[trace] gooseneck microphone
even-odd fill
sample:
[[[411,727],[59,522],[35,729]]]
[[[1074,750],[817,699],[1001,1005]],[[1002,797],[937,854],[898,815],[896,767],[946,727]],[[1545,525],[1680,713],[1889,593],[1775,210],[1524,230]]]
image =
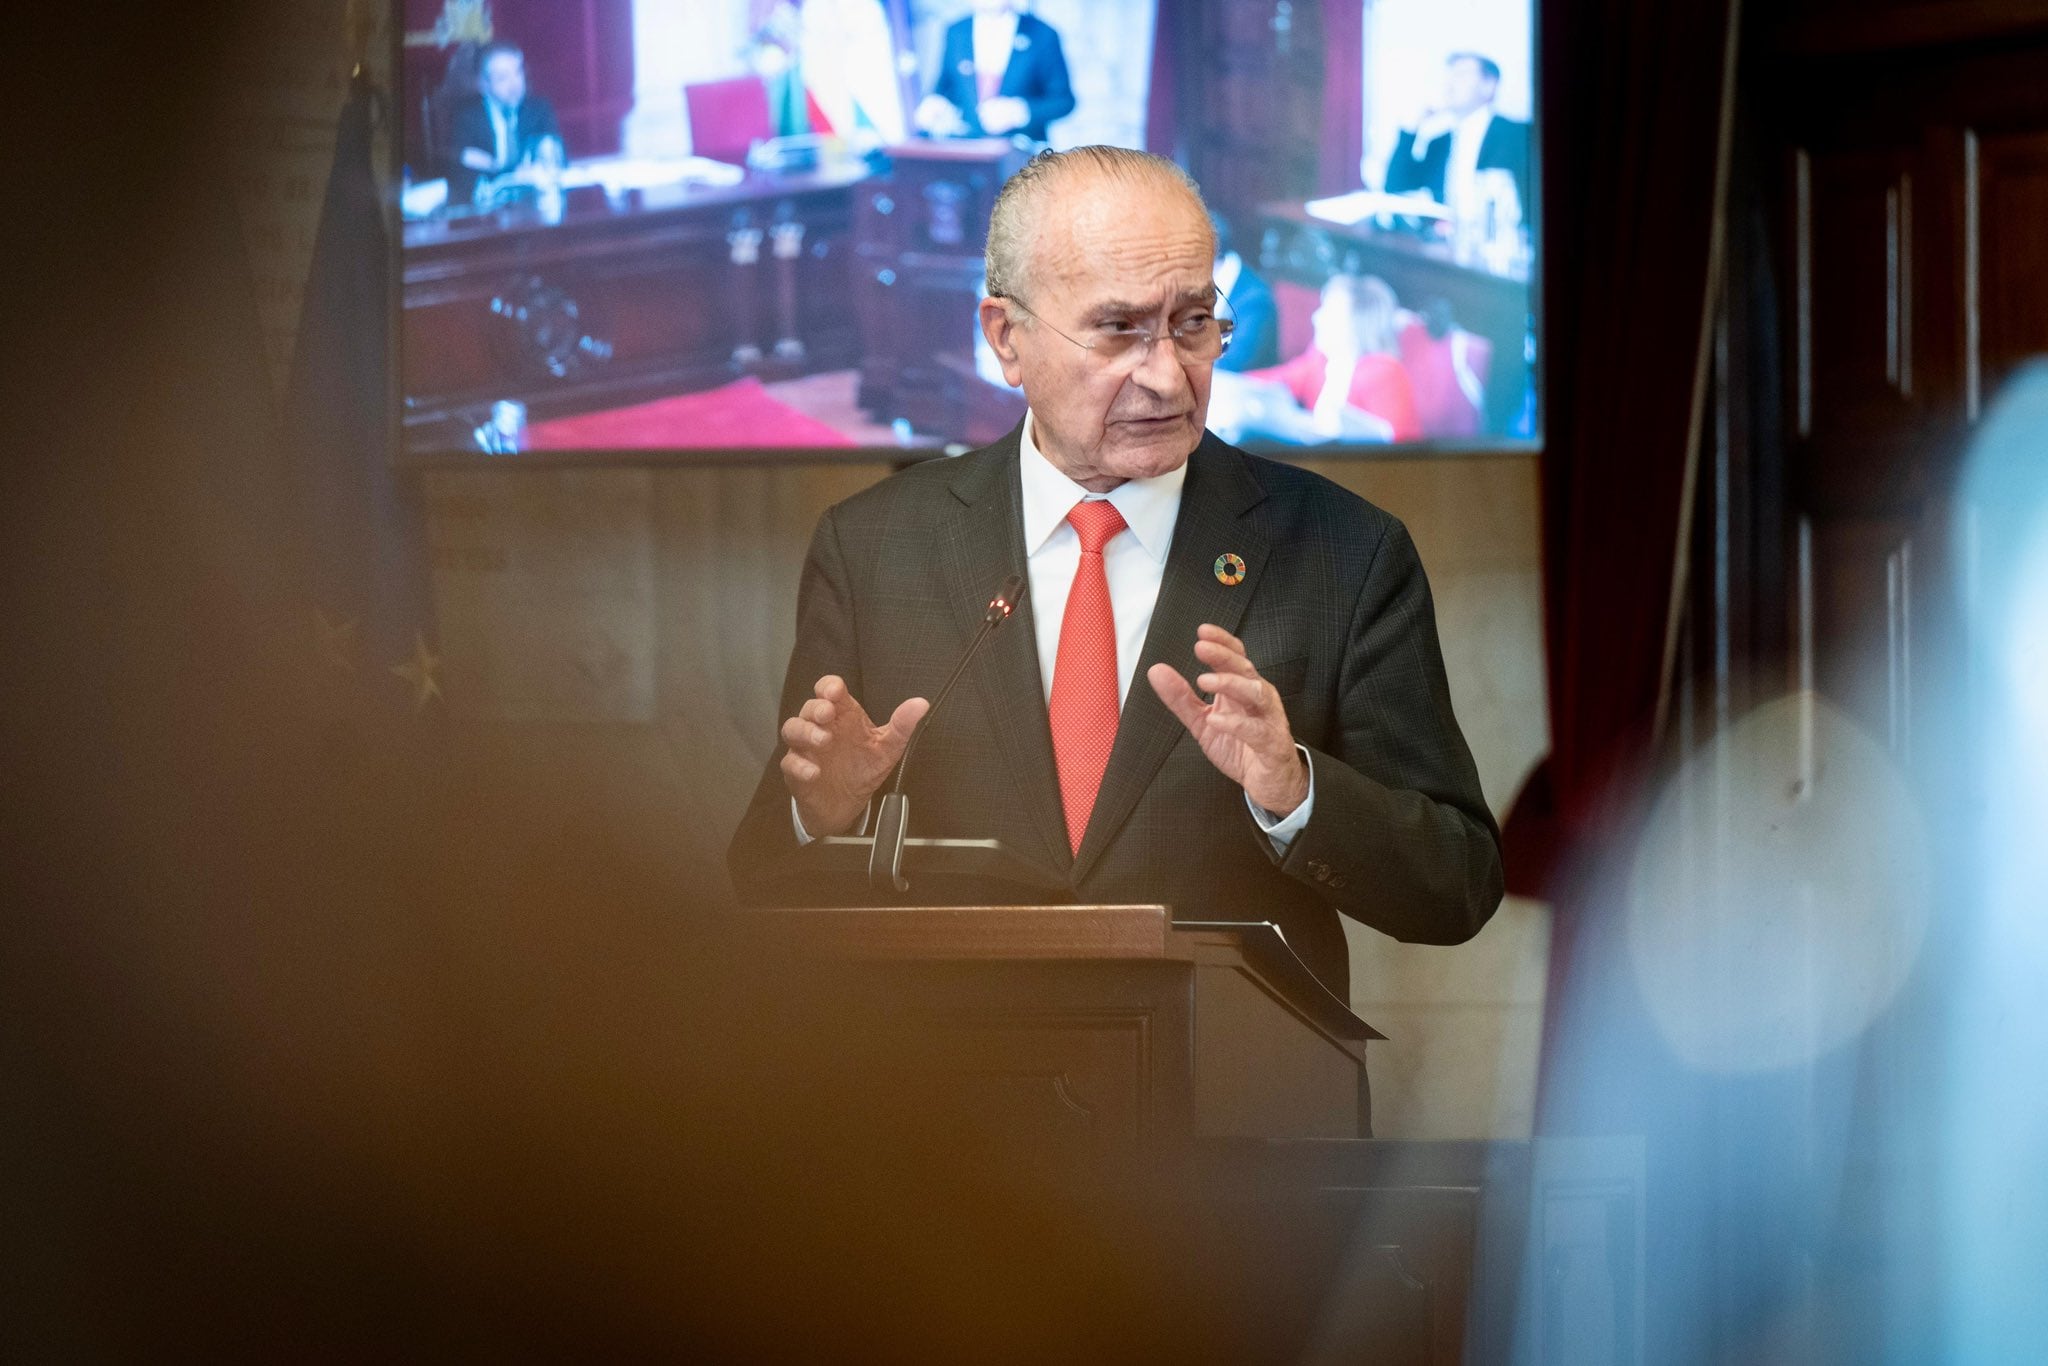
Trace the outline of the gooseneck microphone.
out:
[[[877,816],[869,869],[871,884],[885,881],[898,893],[909,890],[900,866],[908,827],[907,798],[902,791],[910,760],[921,738],[985,641],[1011,615],[1022,600],[1026,581],[1022,574],[1011,573],[992,597],[979,627],[913,733],[895,769],[891,789],[882,799]]]

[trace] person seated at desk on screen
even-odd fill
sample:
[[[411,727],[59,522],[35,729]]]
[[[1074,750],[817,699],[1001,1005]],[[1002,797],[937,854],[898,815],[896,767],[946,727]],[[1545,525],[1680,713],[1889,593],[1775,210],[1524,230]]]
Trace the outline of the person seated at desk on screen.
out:
[[[1387,167],[1384,188],[1389,194],[1425,193],[1451,210],[1455,221],[1483,213],[1483,172],[1504,171],[1511,177],[1517,197],[1516,220],[1526,217],[1529,192],[1529,124],[1497,115],[1493,108],[1501,70],[1493,60],[1475,53],[1454,53],[1447,61],[1441,102],[1425,110],[1412,127],[1401,131]]]
[[[1398,301],[1391,288],[1377,277],[1339,274],[1327,281],[1312,319],[1312,345],[1282,365],[1248,373],[1245,379],[1270,383],[1247,387],[1239,420],[1245,436],[1263,435],[1294,442],[1415,440],[1423,434],[1410,378],[1400,362]]]
[[[915,120],[920,132],[939,137],[1023,136],[1037,143],[1048,140],[1050,124],[1074,111],[1076,103],[1058,33],[1050,25],[1022,11],[1022,0],[974,0],[974,13],[948,27],[934,89],[917,107]]]
[[[449,127],[450,202],[468,202],[481,180],[505,174],[526,163],[553,158],[558,164],[564,159],[562,137],[553,106],[545,97],[528,93],[522,48],[508,42],[494,42],[481,51],[478,62],[478,94],[456,106]]]
[[[1235,323],[1231,346],[1216,362],[1216,369],[1224,371],[1246,371],[1274,365],[1279,358],[1277,306],[1271,288],[1234,247],[1234,235],[1227,219],[1211,210],[1211,221],[1216,235],[1215,280],[1218,291],[1227,301],[1227,314]]]

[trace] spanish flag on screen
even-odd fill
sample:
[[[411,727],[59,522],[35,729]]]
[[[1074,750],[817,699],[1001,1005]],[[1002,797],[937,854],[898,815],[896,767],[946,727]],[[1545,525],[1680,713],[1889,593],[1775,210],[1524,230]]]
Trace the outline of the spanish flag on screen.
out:
[[[809,0],[802,9],[798,72],[803,83],[812,131],[849,135],[870,128],[885,142],[902,141],[908,134],[898,75],[898,55],[887,16],[879,0]]]

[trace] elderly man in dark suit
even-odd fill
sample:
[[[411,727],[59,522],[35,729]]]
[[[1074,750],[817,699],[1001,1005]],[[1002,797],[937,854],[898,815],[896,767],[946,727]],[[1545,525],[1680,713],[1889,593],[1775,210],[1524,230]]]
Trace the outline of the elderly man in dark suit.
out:
[[[1021,427],[988,448],[911,467],[826,512],[816,532],[803,578],[780,739],[729,853],[742,897],[769,902],[787,894],[772,879],[814,837],[857,830],[997,588],[1012,572],[1029,575],[1026,602],[980,654],[917,754],[907,781],[918,835],[997,838],[1031,870],[1039,901],[1169,902],[1184,919],[1267,918],[1339,1000],[1349,995],[1342,913],[1402,940],[1454,944],[1478,932],[1502,896],[1498,835],[1450,704],[1427,584],[1410,537],[1396,519],[1313,473],[1246,455],[1203,430],[1213,366],[1228,337],[1215,314],[1214,235],[1195,187],[1170,161],[1123,149],[1088,147],[1037,156],[1001,191],[990,227],[982,332],[1030,407]]]
[[[948,27],[932,94],[915,111],[920,130],[938,136],[1023,136],[1038,143],[1048,140],[1050,124],[1072,112],[1076,103],[1057,30],[1022,10],[1021,0],[975,0],[974,12]]]

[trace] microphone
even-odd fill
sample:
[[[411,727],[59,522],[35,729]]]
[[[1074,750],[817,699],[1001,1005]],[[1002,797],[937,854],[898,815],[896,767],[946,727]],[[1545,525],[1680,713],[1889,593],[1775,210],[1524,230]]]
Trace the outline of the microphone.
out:
[[[908,826],[907,798],[902,791],[911,757],[932,720],[988,637],[1012,614],[1024,597],[1025,576],[1013,572],[1006,578],[989,603],[979,627],[913,733],[896,767],[890,791],[882,799],[877,816],[869,870],[871,883],[880,884],[885,877],[896,892],[905,892],[910,887],[900,868]]]

